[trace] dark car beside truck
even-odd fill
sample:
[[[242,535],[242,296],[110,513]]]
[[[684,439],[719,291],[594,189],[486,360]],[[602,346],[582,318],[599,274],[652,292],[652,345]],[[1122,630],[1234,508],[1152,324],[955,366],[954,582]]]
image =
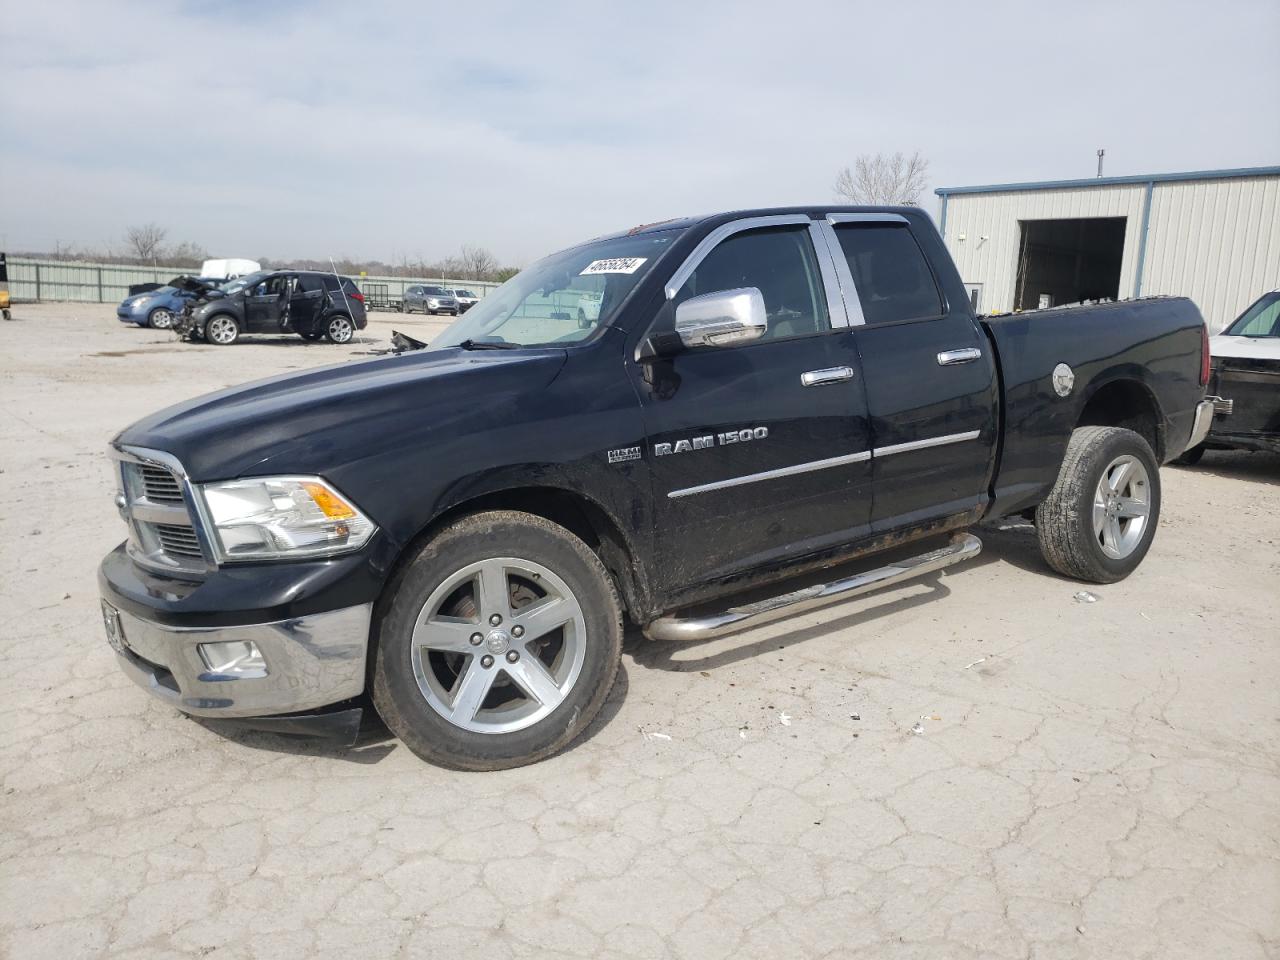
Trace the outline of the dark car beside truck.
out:
[[[351,278],[329,273],[309,271],[263,272],[250,274],[231,280],[214,289],[189,287],[195,295],[172,320],[172,328],[185,339],[205,341],[217,345],[232,345],[244,334],[296,334],[307,340],[325,339],[336,344],[350,343],[356,331],[366,329],[367,323],[364,296]]]
[[[126,672],[151,693],[187,713],[287,729],[357,722],[365,692],[389,727],[419,756],[457,768],[494,769],[540,760],[570,743],[601,709],[619,665],[624,619],[659,641],[701,640],[943,568],[978,553],[977,521],[1016,514],[1033,518],[1047,565],[1080,581],[1111,582],[1132,573],[1151,545],[1160,513],[1160,466],[1204,438],[1212,408],[1203,400],[1208,361],[1204,323],[1190,300],[1166,298],[977,319],[934,225],[919,209],[817,207],[730,213],[642,227],[547,256],[490,294],[423,350],[284,376],[188,401],[128,426],[111,444],[129,539],[104,559],[99,576],[108,635]],[[582,299],[599,305],[584,326],[572,305]],[[820,580],[797,589],[784,582],[797,573]],[[866,568],[850,575],[831,568],[856,559]],[[888,548],[912,554],[889,562],[874,557]]]

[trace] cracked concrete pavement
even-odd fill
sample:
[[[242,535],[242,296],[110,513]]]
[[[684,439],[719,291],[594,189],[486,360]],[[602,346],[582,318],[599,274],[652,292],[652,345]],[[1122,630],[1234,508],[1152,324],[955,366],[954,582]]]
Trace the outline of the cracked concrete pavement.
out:
[[[168,334],[118,325],[109,305],[22,305],[0,330],[0,499],[7,507],[0,580],[5,625],[0,637],[0,949],[11,958],[645,957],[1280,958],[1280,457],[1209,453],[1199,468],[1165,468],[1162,526],[1146,563],[1126,582],[1091,589],[1098,603],[1074,602],[1079,587],[1048,572],[1025,525],[983,529],[984,555],[943,575],[717,642],[689,647],[648,644],[631,631],[617,689],[587,738],[548,762],[500,774],[458,774],[423,765],[373,722],[352,751],[258,734],[221,734],[151,700],[118,671],[99,624],[95,564],[124,534],[112,506],[104,446],[115,430],[164,403],[254,377],[356,356],[387,340],[392,325],[427,336],[439,325],[378,314],[362,341],[343,348],[277,339],[218,348],[178,344]]]

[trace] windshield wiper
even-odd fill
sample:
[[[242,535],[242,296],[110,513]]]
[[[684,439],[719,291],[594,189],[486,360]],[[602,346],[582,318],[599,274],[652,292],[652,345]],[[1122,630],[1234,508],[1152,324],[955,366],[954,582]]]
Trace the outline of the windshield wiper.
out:
[[[498,340],[483,340],[465,339],[457,345],[464,350],[494,350],[519,349],[522,345],[514,343]]]

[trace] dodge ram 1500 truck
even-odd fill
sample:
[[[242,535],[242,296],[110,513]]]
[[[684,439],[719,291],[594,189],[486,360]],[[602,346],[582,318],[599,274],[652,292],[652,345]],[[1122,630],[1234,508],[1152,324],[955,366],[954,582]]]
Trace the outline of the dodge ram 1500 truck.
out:
[[[1160,513],[1160,465],[1202,441],[1213,411],[1203,399],[1209,364],[1204,323],[1190,300],[1164,298],[979,318],[932,222],[918,209],[816,207],[731,213],[648,225],[547,256],[489,295],[425,349],[295,373],[190,400],[130,425],[111,442],[128,539],[102,561],[99,578],[107,636],[132,679],[182,712],[298,732],[327,723],[350,734],[367,692],[386,725],[422,758],[461,769],[497,769],[539,760],[568,745],[602,708],[619,664],[625,618],[659,641],[700,640],[937,570],[978,553],[977,521],[1015,514],[1033,518],[1046,564],[1073,579],[1110,583],[1131,573],[1150,547]],[[848,574],[849,561],[904,547],[913,555]],[[564,303],[599,300],[587,324]],[[779,582],[801,573],[811,581],[799,589]]]

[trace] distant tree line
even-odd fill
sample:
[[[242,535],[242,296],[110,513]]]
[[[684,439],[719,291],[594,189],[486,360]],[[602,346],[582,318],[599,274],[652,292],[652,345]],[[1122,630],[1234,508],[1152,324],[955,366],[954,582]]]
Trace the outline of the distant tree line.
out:
[[[402,259],[398,264],[377,260],[362,260],[344,256],[333,260],[321,259],[256,257],[265,269],[298,269],[327,270],[336,268],[339,273],[356,276],[362,272],[377,276],[428,277],[463,280],[504,281],[517,273],[519,268],[499,265],[497,258],[486,248],[464,245],[457,254],[435,261]],[[117,264],[145,264],[182,271],[198,270],[203,262],[212,256],[202,244],[185,241],[167,245],[168,229],[154,223],[129,226],[124,233],[122,248],[101,250],[59,244],[56,251],[12,251],[11,255],[63,261],[87,261]]]

